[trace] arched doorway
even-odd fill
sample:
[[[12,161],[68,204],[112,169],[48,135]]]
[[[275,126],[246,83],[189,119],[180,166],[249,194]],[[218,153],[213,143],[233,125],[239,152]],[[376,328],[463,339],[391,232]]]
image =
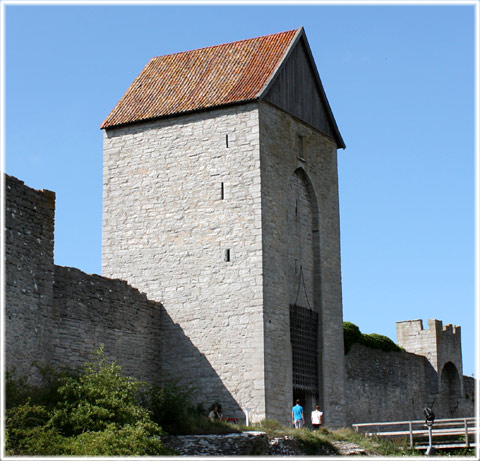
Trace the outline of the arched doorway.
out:
[[[320,285],[320,257],[319,214],[317,200],[312,184],[304,170],[299,168],[290,176],[287,209],[288,235],[287,239],[288,288],[290,311],[290,337],[292,350],[293,401],[300,398],[307,416],[317,403],[323,408],[322,400],[321,384],[322,368],[321,364]]]
[[[450,414],[454,414],[459,404],[461,396],[461,383],[458,371],[455,365],[451,362],[447,362],[443,367],[440,378],[440,398],[444,409],[449,411]]]

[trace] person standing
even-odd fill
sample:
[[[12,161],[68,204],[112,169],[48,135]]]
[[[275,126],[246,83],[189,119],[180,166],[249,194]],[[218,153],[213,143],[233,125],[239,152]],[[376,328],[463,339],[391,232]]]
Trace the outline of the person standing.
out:
[[[218,407],[217,406],[213,406],[215,407],[210,412],[208,416],[211,420],[220,420],[221,418],[221,414]]]
[[[298,399],[296,400],[296,404],[292,409],[292,424],[296,427],[294,428],[299,429],[305,424],[304,417],[304,413],[303,408],[300,404],[300,400]]]
[[[312,411],[311,416],[311,421],[313,428],[314,431],[319,429],[322,424],[323,420],[323,412],[320,411],[320,408],[317,404],[314,411]]]

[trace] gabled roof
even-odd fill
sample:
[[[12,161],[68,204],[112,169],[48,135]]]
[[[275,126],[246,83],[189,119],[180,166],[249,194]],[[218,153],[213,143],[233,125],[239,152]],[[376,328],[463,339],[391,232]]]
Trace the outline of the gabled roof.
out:
[[[101,125],[102,129],[223,106],[257,100],[266,93],[289,52],[302,36],[307,41],[302,27],[294,30],[264,36],[205,48],[152,58]],[[339,147],[345,147],[338,132]],[[329,113],[333,117],[325,97]]]

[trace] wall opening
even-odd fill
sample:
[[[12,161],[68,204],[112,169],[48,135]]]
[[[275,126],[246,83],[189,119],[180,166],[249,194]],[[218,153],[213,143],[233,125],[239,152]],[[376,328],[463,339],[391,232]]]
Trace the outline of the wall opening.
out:
[[[318,402],[319,389],[318,368],[318,313],[312,310],[296,305],[290,305],[290,336],[292,352],[293,402],[300,398],[306,416],[310,413]],[[305,416],[306,423],[310,420]]]
[[[299,168],[290,176],[287,210],[289,216],[286,240],[288,244],[288,292],[290,308],[290,336],[292,347],[292,370],[294,395],[298,395],[308,408],[317,404],[323,407],[322,377],[323,373],[322,360],[321,339],[322,326],[321,321],[320,254],[319,213],[316,195],[311,182],[303,169]]]
[[[455,365],[451,362],[447,362],[442,369],[440,380],[440,397],[445,407],[449,409],[453,415],[459,404],[461,396],[461,384],[458,371]]]

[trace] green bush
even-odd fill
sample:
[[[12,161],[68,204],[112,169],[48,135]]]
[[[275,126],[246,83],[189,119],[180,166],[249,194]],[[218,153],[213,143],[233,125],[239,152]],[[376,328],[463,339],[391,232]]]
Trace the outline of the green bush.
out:
[[[67,436],[77,435],[86,432],[95,432],[104,430],[113,423],[117,426],[132,424],[140,421],[147,425],[152,423],[148,411],[139,405],[138,400],[140,389],[145,384],[134,379],[123,376],[121,372],[121,367],[114,363],[108,363],[102,348],[94,353],[94,359],[84,365],[81,373],[77,376],[70,376],[65,378],[62,385],[58,387],[58,393],[61,399],[54,410],[51,420],[51,424]],[[155,433],[160,428],[152,428]]]
[[[385,336],[373,333],[374,334],[362,334],[358,326],[349,322],[343,322],[344,340],[344,351],[346,355],[354,343],[358,343],[368,347],[385,351],[400,351],[404,350],[396,344],[389,338]]]
[[[401,351],[402,349],[389,338],[385,336],[373,333],[368,335],[361,335],[363,336],[362,340],[362,344],[372,348],[380,349],[384,351]]]
[[[352,323],[348,322],[343,322],[344,342],[344,351],[346,355],[354,343],[360,343],[361,341],[362,335],[359,329],[359,327]]]
[[[149,411],[138,403],[141,388],[146,385],[134,379],[123,376],[118,365],[108,362],[102,348],[95,352],[92,361],[87,363],[76,373],[62,371],[51,375],[51,379],[44,386],[34,388],[27,385],[25,380],[14,381],[10,378],[10,386],[7,392],[10,402],[7,406],[6,421],[6,449],[8,455],[42,455],[46,456],[77,455],[99,456],[108,455],[154,455],[171,454],[171,450],[165,449],[158,437],[163,433],[160,426],[151,419]],[[45,405],[37,404],[43,398]]]
[[[207,414],[202,405],[196,405],[192,403],[192,396],[195,391],[194,387],[184,385],[180,385],[178,380],[172,379],[161,385],[158,384],[147,387],[143,393],[141,401],[144,406],[150,411],[152,420],[156,423],[161,426],[166,433],[174,435],[199,434],[213,434],[238,432],[229,425],[217,420],[213,421],[207,418]],[[220,403],[216,402],[211,407],[215,406],[221,407]]]
[[[168,434],[182,434],[189,433],[190,426],[194,417],[197,416],[195,407],[191,402],[191,395],[193,392],[193,388],[185,388],[180,386],[177,381],[172,380],[163,385],[156,384],[147,387],[143,393],[141,402],[150,412],[153,420],[163,428]]]
[[[135,456],[158,455],[171,455],[175,453],[172,450],[164,446],[157,436],[152,436],[145,426],[138,422],[136,425],[126,425],[119,428],[114,424],[109,425],[106,429],[100,432],[86,432],[69,439],[64,448],[64,455],[77,456]]]

